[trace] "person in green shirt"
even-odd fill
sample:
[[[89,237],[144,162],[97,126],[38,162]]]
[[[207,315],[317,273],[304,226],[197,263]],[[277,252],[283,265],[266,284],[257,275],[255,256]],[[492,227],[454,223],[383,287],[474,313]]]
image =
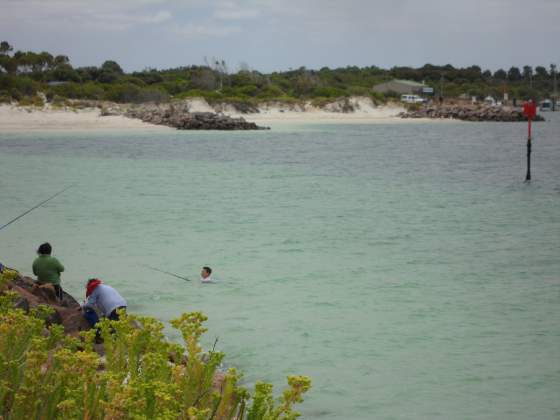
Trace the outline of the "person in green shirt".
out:
[[[52,248],[49,243],[42,243],[37,250],[38,256],[33,263],[33,272],[37,277],[37,284],[45,284],[49,283],[53,285],[56,295],[59,300],[62,300],[63,296],[62,292],[60,275],[64,270],[64,266],[59,262],[57,258],[51,256]]]

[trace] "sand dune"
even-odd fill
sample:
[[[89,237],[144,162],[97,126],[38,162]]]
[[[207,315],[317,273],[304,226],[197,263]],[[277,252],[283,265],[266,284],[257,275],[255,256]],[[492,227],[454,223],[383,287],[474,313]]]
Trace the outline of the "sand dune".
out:
[[[388,122],[405,122],[396,115],[405,109],[397,105],[377,106],[368,98],[353,97],[347,100],[336,101],[323,108],[314,107],[310,102],[292,105],[274,102],[260,106],[258,113],[241,114],[230,105],[221,105],[214,108],[201,98],[194,98],[187,101],[191,112],[210,112],[219,111],[234,117],[243,117],[248,121],[255,122],[260,125],[290,123],[365,123]],[[13,131],[78,130],[82,131],[95,130],[168,130],[172,128],[149,124],[138,120],[118,115],[110,116],[101,116],[99,108],[91,108],[76,110],[69,108],[54,108],[47,105],[42,108],[20,107],[12,105],[0,105],[0,131],[6,132]],[[344,112],[349,103],[354,111]]]

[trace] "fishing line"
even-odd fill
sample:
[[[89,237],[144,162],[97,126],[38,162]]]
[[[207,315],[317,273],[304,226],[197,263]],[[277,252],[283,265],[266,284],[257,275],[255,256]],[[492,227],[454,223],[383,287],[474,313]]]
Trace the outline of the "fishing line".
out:
[[[189,278],[183,277],[171,272],[166,271],[153,267],[145,265],[143,266],[145,267],[154,271],[155,271],[169,275],[186,281],[191,281]]]
[[[34,210],[51,200],[53,199],[67,190],[72,187],[72,185],[68,187],[57,193],[40,203],[23,213],[18,216],[7,223],[1,226],[0,229],[1,230],[29,213]]]

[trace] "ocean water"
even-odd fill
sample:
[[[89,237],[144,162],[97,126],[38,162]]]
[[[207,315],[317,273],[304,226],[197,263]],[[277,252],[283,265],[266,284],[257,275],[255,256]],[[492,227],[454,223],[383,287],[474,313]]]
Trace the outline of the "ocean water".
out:
[[[226,353],[226,364],[243,370],[247,387],[259,379],[272,382],[279,392],[289,374],[311,375],[314,385],[300,409],[306,419],[558,419],[560,410],[560,114],[547,115],[549,121],[534,125],[533,182],[525,184],[525,123],[443,123],[278,125],[265,132],[181,132],[177,131],[0,133],[0,225],[65,187],[72,188],[0,232],[0,261],[29,274],[37,245],[48,240],[67,269],[63,278],[64,289],[81,299],[87,277],[97,276],[114,286],[128,299],[130,310],[168,321],[182,312],[200,310],[209,316],[206,347],[219,337],[217,348]],[[211,265],[219,282],[208,286],[197,282],[201,266]],[[150,270],[147,265],[192,278],[191,283]],[[178,338],[170,328],[169,338]]]

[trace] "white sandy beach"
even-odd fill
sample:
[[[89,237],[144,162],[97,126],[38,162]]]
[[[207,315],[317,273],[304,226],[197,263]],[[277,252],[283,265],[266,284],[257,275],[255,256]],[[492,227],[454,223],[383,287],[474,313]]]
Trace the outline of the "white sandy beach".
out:
[[[79,131],[98,130],[141,130],[145,129],[168,130],[172,128],[148,124],[139,120],[127,118],[123,116],[107,116],[101,117],[99,109],[93,108],[74,111],[70,110],[46,108],[41,109],[6,105],[0,106],[0,131],[4,132],[17,131],[15,132],[28,131],[68,131],[75,130]]]
[[[341,112],[341,102],[336,102],[323,109],[315,108],[309,104],[293,106],[276,103],[260,106],[260,113],[241,114],[229,105],[213,108],[204,99],[194,98],[188,101],[191,112],[222,112],[233,117],[241,117],[249,121],[262,125],[322,123],[360,123],[364,124],[375,123],[403,123],[407,122],[396,115],[405,109],[395,104],[384,106],[375,106],[369,99],[359,98],[350,98],[351,103],[354,108],[354,112]],[[99,108],[91,108],[78,110],[54,108],[47,106],[42,108],[22,107],[11,105],[0,105],[0,131],[6,132],[13,131],[21,131],[78,130],[82,131],[95,130],[168,130],[172,128],[145,123],[139,120],[120,116],[101,116]]]
[[[351,105],[354,110],[350,112],[343,112],[344,101],[336,101],[323,108],[317,108],[308,103],[301,105],[290,106],[285,104],[276,103],[260,106],[260,113],[244,114],[240,114],[230,107],[224,108],[224,113],[236,117],[241,117],[261,125],[285,123],[359,123],[366,124],[377,123],[398,122],[402,123],[406,121],[397,116],[406,109],[398,104],[392,104],[377,106],[368,98],[358,97],[351,97],[347,103]]]

